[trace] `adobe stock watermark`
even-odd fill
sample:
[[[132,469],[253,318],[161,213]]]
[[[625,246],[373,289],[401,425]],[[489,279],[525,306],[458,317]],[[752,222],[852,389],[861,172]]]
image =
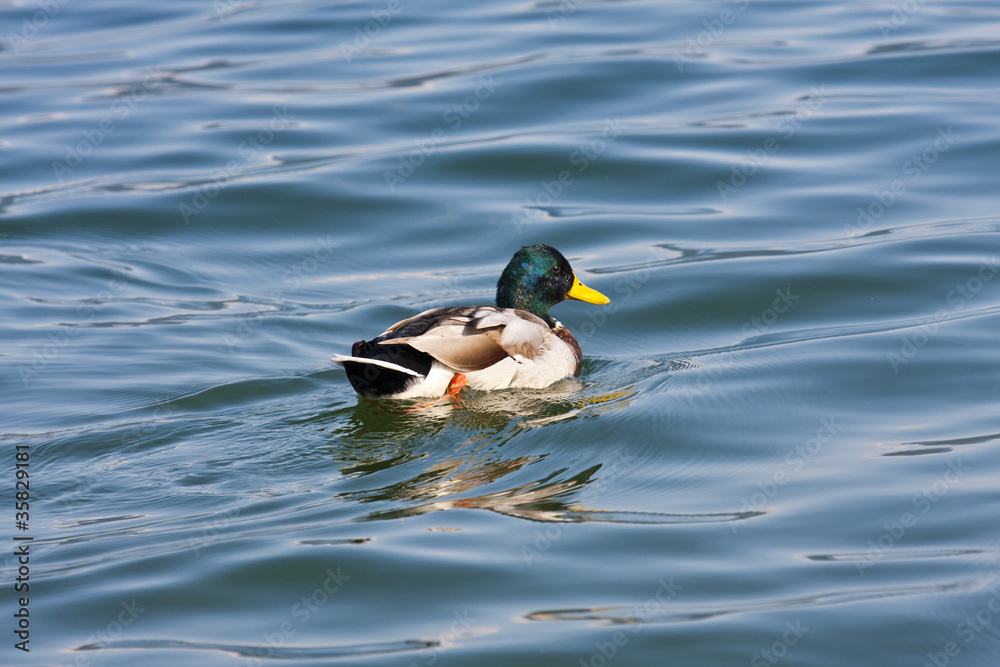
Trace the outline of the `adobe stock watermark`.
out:
[[[582,6],[588,1],[586,0],[560,0],[557,10],[547,10],[545,16],[551,30],[555,30]]]
[[[922,152],[914,154],[901,165],[902,178],[894,179],[884,190],[876,190],[872,199],[867,205],[857,207],[857,217],[855,223],[845,223],[843,227],[845,236],[851,240],[871,230],[875,222],[885,215],[926,172],[961,138],[950,126],[936,129],[936,136]]]
[[[493,73],[478,77],[475,89],[461,101],[451,105],[442,115],[443,125],[436,128],[425,138],[415,141],[415,149],[400,157],[397,165],[391,170],[386,170],[383,175],[390,192],[395,192],[397,186],[402,184],[417,171],[438,148],[442,144],[446,141],[449,133],[455,131],[480,108],[481,104],[490,98],[501,84],[493,79]]]
[[[792,113],[783,116],[775,125],[776,134],[766,138],[759,148],[747,149],[745,158],[731,166],[729,178],[725,180],[717,180],[716,187],[720,197],[725,202],[741,188],[776,154],[782,149],[782,142],[790,140],[804,124],[816,114],[827,102],[828,94],[824,84],[818,87],[812,86],[808,94]]]
[[[740,331],[744,338],[741,345],[751,345],[776,324],[780,317],[788,312],[800,298],[800,295],[793,293],[791,287],[774,289],[775,297],[770,306],[762,310],[759,315],[750,318],[742,324]],[[725,374],[721,366],[712,364],[699,367],[690,390],[682,393],[688,405],[693,404],[695,397],[705,394]]]
[[[795,646],[810,629],[798,620],[785,622],[785,629],[780,638],[772,643],[769,647],[758,652],[750,660],[751,667],[768,667],[776,664],[787,655],[789,648]]]
[[[106,283],[105,287],[92,297],[82,302],[76,309],[77,316],[81,318],[82,323],[74,323],[65,328],[47,333],[49,342],[35,348],[32,352],[30,362],[21,362],[18,366],[18,373],[24,385],[29,385],[32,380],[47,368],[49,364],[59,357],[65,349],[80,333],[82,326],[93,322],[107,304],[114,300],[116,296],[123,292],[128,283],[134,278],[122,269],[117,269]]]
[[[535,560],[550,549],[554,544],[565,535],[568,526],[575,522],[569,520],[549,522],[544,528],[535,529],[534,539],[531,545],[522,545],[521,554],[527,564],[532,567]],[[617,450],[614,455],[615,461],[610,467],[607,475],[602,475],[600,479],[602,486],[594,488],[587,493],[581,495],[580,504],[593,503],[602,495],[602,488],[606,489],[611,482],[635,466],[635,459],[625,450]]]
[[[339,565],[335,571],[329,568],[324,573],[325,577],[322,583],[313,590],[311,594],[305,595],[290,608],[291,620],[282,621],[274,631],[261,633],[267,645],[256,650],[256,655],[246,657],[245,664],[249,667],[260,667],[265,664],[264,661],[273,658],[276,650],[281,648],[298,632],[298,626],[302,626],[309,622],[313,615],[335,595],[351,577],[341,572]]]
[[[520,233],[526,225],[536,222],[544,217],[540,210],[551,205],[562,196],[566,189],[575,182],[577,176],[587,171],[591,166],[623,132],[625,126],[617,116],[612,120],[606,120],[601,134],[579,145],[569,156],[569,163],[572,168],[563,169],[551,181],[542,181],[538,192],[524,200],[524,212],[518,211],[510,215],[516,231]]]
[[[363,24],[355,25],[354,30],[354,37],[349,41],[342,41],[339,45],[341,53],[345,60],[349,61],[356,56],[362,53],[382,34],[383,30],[389,26],[396,16],[403,11],[403,0],[388,0],[384,9],[371,10],[370,14],[372,18]]]
[[[453,615],[455,620],[431,642],[429,647],[419,650],[418,655],[420,662],[412,660],[407,667],[429,667],[437,662],[440,653],[460,639],[473,635],[473,624],[478,620],[466,610],[460,614],[455,611]]]
[[[75,476],[76,485],[71,492],[64,492],[59,495],[57,513],[69,513],[77,510],[86,499],[92,496],[95,487],[112,479],[121,458],[117,457],[113,460],[103,459],[102,463],[96,467],[87,467]],[[180,408],[173,403],[157,404],[153,409],[153,415],[134,422],[122,432],[118,440],[120,447],[115,449],[124,456],[125,449],[153,437],[164,424],[170,422],[178,415]]]
[[[966,305],[978,296],[1000,271],[997,254],[988,258],[984,258],[975,273],[953,287],[947,294],[945,300],[952,308],[936,310],[932,321],[902,336],[899,352],[887,352],[887,359],[894,373],[898,374],[901,368],[910,362],[939,332],[941,322],[947,320],[952,314],[961,312]]]
[[[240,159],[230,160],[223,169],[212,172],[211,181],[198,187],[190,202],[179,204],[178,209],[185,223],[190,224],[194,218],[200,215],[231,181],[241,175],[258,156],[259,152],[274,141],[277,134],[289,128],[295,116],[289,112],[286,107],[272,109],[272,116],[266,125],[256,132],[246,136],[235,149]]]
[[[244,509],[253,503],[255,497],[247,492],[239,495],[235,501],[225,509],[214,513],[211,521],[207,521],[202,525],[201,534],[196,537],[188,538],[188,547],[193,551],[195,556],[200,556],[203,549],[207,548],[222,539],[223,534],[237,522]],[[261,473],[250,475],[248,489],[263,489],[271,486],[272,476],[279,472],[276,464],[272,464]]]
[[[60,183],[77,168],[100,146],[115,132],[119,122],[127,119],[140,103],[146,99],[148,93],[160,85],[164,76],[161,72],[159,66],[145,68],[145,74],[139,83],[134,84],[127,92],[117,96],[111,104],[108,112],[94,127],[81,131],[82,139],[71,145],[65,145],[65,156],[63,161],[52,161],[51,166],[53,173]]]
[[[761,509],[769,502],[775,498],[781,488],[792,480],[807,464],[811,463],[827,444],[839,433],[843,426],[835,417],[825,417],[820,420],[815,436],[808,439],[802,444],[796,446],[785,455],[784,462],[767,478],[757,482],[758,491],[740,498],[741,503],[740,514],[759,514]],[[729,520],[730,528],[734,534],[738,531],[739,519],[734,518]]]
[[[303,280],[317,271],[321,265],[332,260],[335,243],[333,236],[318,237],[313,243],[312,251],[299,260],[285,267],[281,280],[284,289],[274,289],[269,294],[269,298],[276,301],[282,301],[286,296],[285,288],[295,290],[301,286]],[[223,342],[230,353],[236,351],[243,343],[252,338],[265,322],[265,316],[259,312],[254,312],[241,317],[232,331],[223,333]]]
[[[168,403],[156,405],[153,411],[154,415],[131,425],[121,436],[119,442],[124,447],[131,446],[147,439],[153,435],[163,423],[170,421],[177,415],[178,408],[174,403]]]
[[[787,313],[794,305],[801,295],[793,294],[790,286],[783,289],[775,289],[776,297],[769,308],[764,309],[759,316],[751,317],[741,328],[741,333],[746,337],[744,342],[749,343],[753,342],[761,335],[767,332],[778,320],[780,315]]]
[[[883,39],[888,39],[889,35],[897,31],[909,21],[910,17],[917,13],[922,7],[927,0],[905,0],[902,2],[891,5],[893,10],[888,20],[884,19],[880,19],[877,23],[877,27],[880,31]]]
[[[941,477],[928,486],[922,488],[911,500],[911,504],[916,513],[908,510],[901,513],[896,521],[883,523],[884,530],[875,540],[869,539],[867,543],[868,547],[863,557],[859,556],[853,559],[859,575],[864,576],[865,572],[884,558],[886,554],[902,540],[910,529],[917,525],[919,516],[927,513],[964,477],[969,468],[962,465],[961,459],[955,459],[949,462],[948,467]]]
[[[673,256],[661,246],[652,246],[644,259],[640,264],[643,268],[637,271],[630,271],[623,277],[617,280],[612,290],[616,298],[607,305],[611,306],[618,302],[628,302],[635,294],[641,290],[652,277],[652,271],[650,267],[665,262]],[[614,314],[618,309],[609,311],[609,314]]]
[[[947,667],[952,663],[952,659],[958,657],[966,647],[993,625],[995,619],[1000,616],[1000,587],[995,585],[989,590],[990,596],[976,611],[968,615],[955,626],[955,633],[962,643],[952,640],[946,642],[940,651],[930,651],[926,654],[928,659],[922,667]]]
[[[28,16],[22,17],[20,30],[16,32],[12,30],[7,33],[7,41],[12,52],[18,53],[31,41],[35,39],[38,35],[60,12],[63,6],[68,4],[69,0],[38,0],[36,3],[39,9]]]
[[[672,577],[658,579],[658,588],[654,595],[643,603],[631,609],[629,613],[630,629],[615,631],[607,641],[594,643],[595,651],[587,658],[581,658],[578,663],[579,667],[606,667],[631,640],[631,636],[642,630],[647,624],[651,620],[662,614],[664,609],[676,596],[683,586],[674,582]]]
[[[253,0],[214,0],[213,7],[217,18],[221,20],[226,18],[254,5]]]
[[[706,52],[725,31],[727,27],[734,23],[741,13],[749,7],[751,0],[731,0],[732,4],[736,5],[736,9],[722,9],[715,18],[703,20],[702,24],[706,28],[693,37],[689,36],[686,40],[686,46],[683,52],[673,52],[673,61],[679,73],[683,73],[686,65],[693,63],[695,59],[704,57]]]
[[[653,273],[650,267],[670,259],[672,255],[659,246],[652,246],[645,260],[639,264],[644,268],[637,271],[630,271],[616,281],[611,291],[614,295],[610,303],[594,308],[587,308],[585,312],[586,319],[574,328],[576,339],[581,346],[586,346],[588,340],[592,337],[607,323],[609,316],[613,316],[639,292],[652,279]]]
[[[121,610],[103,629],[96,632],[89,637],[84,645],[79,646],[75,650],[95,652],[88,655],[77,655],[74,660],[74,667],[89,667],[92,659],[105,650],[108,645],[121,637],[127,628],[133,625],[139,618],[140,614],[144,612],[145,608],[139,606],[135,599],[120,602]]]

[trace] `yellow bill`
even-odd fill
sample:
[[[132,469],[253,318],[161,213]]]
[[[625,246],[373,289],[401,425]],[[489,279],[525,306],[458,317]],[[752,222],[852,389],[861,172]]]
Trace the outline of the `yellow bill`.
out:
[[[609,298],[599,292],[588,287],[579,281],[574,274],[574,281],[572,286],[566,297],[575,299],[598,305],[606,304],[610,302]]]

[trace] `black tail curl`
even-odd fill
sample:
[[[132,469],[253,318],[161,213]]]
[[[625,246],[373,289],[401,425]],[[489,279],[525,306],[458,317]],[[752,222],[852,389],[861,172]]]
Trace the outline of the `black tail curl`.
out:
[[[409,384],[420,379],[412,375],[381,366],[359,362],[345,361],[344,365],[349,381],[357,393],[370,397],[392,396],[405,391]],[[412,370],[424,377],[429,373],[433,360],[429,355],[404,344],[379,345],[376,338],[371,341],[357,341],[352,346],[352,356],[389,362]]]

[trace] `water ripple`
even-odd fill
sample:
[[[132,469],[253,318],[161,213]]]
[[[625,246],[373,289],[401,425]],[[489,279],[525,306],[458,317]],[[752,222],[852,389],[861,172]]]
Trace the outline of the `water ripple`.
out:
[[[77,646],[72,650],[81,651],[99,651],[107,649],[145,649],[154,650],[175,649],[222,652],[245,658],[300,660],[357,658],[366,656],[415,651],[440,646],[439,642],[424,640],[405,640],[389,642],[347,645],[305,647],[216,643],[175,640],[135,639],[133,640],[114,640]]]
[[[657,604],[652,611],[642,605],[607,606],[584,608],[547,610],[528,613],[525,618],[532,621],[581,621],[611,624],[659,624],[682,623],[708,620],[737,614],[794,609],[798,610],[902,597],[946,594],[975,589],[981,582],[970,580],[964,580],[945,584],[923,584],[902,586],[876,587],[844,591],[836,591],[757,602],[735,603],[724,606],[693,605],[687,606],[671,601],[667,604]]]
[[[890,551],[886,550],[879,553],[879,559],[886,561],[900,561],[960,557],[983,554],[989,551],[985,549],[967,548],[908,549],[901,549],[897,548]],[[870,552],[860,551],[829,554],[814,554],[806,556],[809,560],[824,562],[853,562],[870,560],[871,556]]]

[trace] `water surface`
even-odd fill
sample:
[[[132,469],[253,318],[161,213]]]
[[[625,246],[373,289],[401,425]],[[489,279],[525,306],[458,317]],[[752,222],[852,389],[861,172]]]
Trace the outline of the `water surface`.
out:
[[[666,665],[993,664],[1000,650],[998,561],[1000,234],[996,180],[1000,150],[1000,9],[994,3],[672,2],[174,2],[164,7],[112,2],[5,3],[0,54],[0,377],[8,537],[30,537],[30,654],[15,649],[18,562],[11,548],[4,560],[5,665]],[[462,402],[409,415],[404,405],[359,401],[330,356],[427,307],[492,302],[497,275],[517,247],[540,241],[561,249],[584,282],[613,299],[604,307],[568,302],[553,309],[584,346],[584,374],[544,390],[467,393]],[[29,451],[30,520],[18,530],[14,510],[17,451]]]

